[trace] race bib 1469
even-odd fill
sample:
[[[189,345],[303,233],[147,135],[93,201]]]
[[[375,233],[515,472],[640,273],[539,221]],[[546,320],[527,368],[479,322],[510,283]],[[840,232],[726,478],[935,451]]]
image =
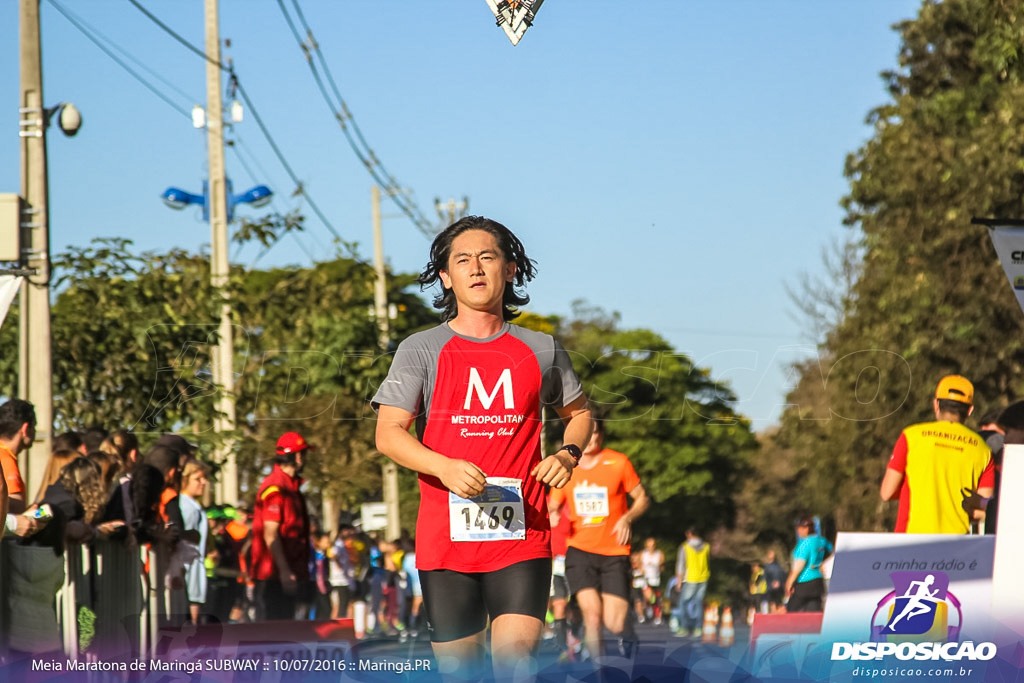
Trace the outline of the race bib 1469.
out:
[[[452,541],[478,541],[517,540],[524,539],[526,534],[525,515],[521,480],[513,478],[487,477],[485,491],[476,497],[468,499],[449,491],[449,522]]]

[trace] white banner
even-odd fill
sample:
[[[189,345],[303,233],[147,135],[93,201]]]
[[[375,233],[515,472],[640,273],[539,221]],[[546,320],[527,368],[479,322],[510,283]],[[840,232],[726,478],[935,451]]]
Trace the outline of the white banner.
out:
[[[990,227],[990,235],[997,254],[1020,306],[1024,311],[1024,227],[1002,226]]]
[[[837,536],[834,569],[830,582],[821,633],[830,641],[886,641],[895,635],[956,641],[971,638],[979,642],[989,639],[988,626],[991,602],[995,536],[973,536],[948,534],[859,533],[840,532]],[[900,614],[894,611],[898,600],[908,597],[911,582],[927,582],[929,599],[942,603],[941,608],[918,618],[918,623],[928,621],[927,628],[907,630],[894,621]]]
[[[19,276],[9,275],[0,275],[0,327],[2,325],[10,306],[14,298],[19,291],[23,277]]]

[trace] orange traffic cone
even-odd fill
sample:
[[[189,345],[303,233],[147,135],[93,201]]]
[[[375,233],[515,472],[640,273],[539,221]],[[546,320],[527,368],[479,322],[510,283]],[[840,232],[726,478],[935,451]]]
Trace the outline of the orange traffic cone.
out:
[[[715,643],[717,640],[718,618],[718,607],[716,603],[712,603],[705,612],[705,618],[703,626],[702,639],[702,643]]]
[[[719,645],[723,647],[731,647],[735,642],[735,634],[731,609],[729,606],[724,608],[721,620],[721,626],[719,634]]]

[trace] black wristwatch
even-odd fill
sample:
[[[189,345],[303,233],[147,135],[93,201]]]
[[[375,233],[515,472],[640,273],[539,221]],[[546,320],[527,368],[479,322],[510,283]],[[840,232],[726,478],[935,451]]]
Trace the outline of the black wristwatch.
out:
[[[580,460],[582,456],[582,451],[579,447],[574,444],[565,444],[558,450],[568,452],[574,461],[574,467],[578,465]]]

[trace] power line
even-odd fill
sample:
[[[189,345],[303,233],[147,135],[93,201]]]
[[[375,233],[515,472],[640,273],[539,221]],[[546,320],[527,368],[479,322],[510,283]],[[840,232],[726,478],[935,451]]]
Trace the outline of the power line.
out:
[[[143,6],[136,0],[127,0],[148,18],[185,47],[205,60],[214,64],[224,71],[230,71],[230,68],[226,66],[222,63],[209,57],[204,50],[201,50],[193,45],[160,20]]]
[[[248,175],[250,182],[255,183],[259,182],[256,175],[254,174],[247,161],[241,154],[237,139],[227,144],[240,164]],[[294,238],[299,247],[312,262],[316,260],[312,253],[308,248],[298,237],[296,231],[288,231],[290,235]],[[249,266],[252,267],[277,244],[277,240],[274,243],[261,249],[256,258]],[[232,260],[238,259],[245,244],[240,243],[235,246]],[[271,204],[280,215],[281,212],[278,199],[279,194],[273,194]]]
[[[205,60],[214,64],[229,74],[261,131],[298,191],[306,198],[310,207],[330,233],[341,243],[346,243],[340,234],[334,227],[307,191],[293,170],[260,116],[258,110],[248,95],[232,65],[226,65],[222,62],[209,58],[204,51],[199,49],[157,18],[136,0],[127,0],[159,27],[188,49]]]
[[[88,39],[145,87],[170,106],[187,118],[191,119],[191,112],[186,108],[180,106],[133,69],[101,42],[100,37],[148,71],[153,72],[133,58],[125,51],[79,18],[61,5],[57,0],[49,0],[51,5]],[[190,96],[162,78],[157,76],[174,90],[188,98]]]
[[[334,116],[354,153],[376,182],[425,237],[432,240],[436,233],[434,226],[424,217],[422,212],[413,200],[407,198],[396,180],[387,170],[376,156],[364,137],[339,90],[320,48],[296,0],[291,0],[308,38],[308,42],[303,40],[282,1],[278,0],[278,4],[293,35],[304,55],[318,89]],[[316,53],[317,58],[337,100],[337,106],[332,100],[312,59],[311,50]],[[352,131],[354,131],[358,139],[353,138]],[[350,120],[351,126],[345,124]]]
[[[250,183],[258,183],[257,177],[269,177],[268,173],[263,168],[259,161],[244,142],[240,136],[234,135],[229,147],[233,152],[237,160],[249,176]],[[316,262],[317,258],[306,243],[301,240],[297,230],[290,230],[289,233],[301,250],[312,262]],[[322,253],[330,253],[330,248],[326,245],[314,234],[306,231],[307,236],[316,243],[316,247],[320,249]],[[268,247],[263,248],[249,266],[253,267],[278,243],[276,241]],[[281,214],[279,194],[273,194],[272,205]],[[249,162],[243,154],[243,150],[250,156],[253,163],[261,175],[257,176],[251,167]],[[240,253],[243,245],[238,245],[235,254],[236,260]]]
[[[345,242],[341,236],[326,217],[306,190],[303,184],[298,178],[263,122],[258,112],[241,83],[236,81],[237,88],[242,97],[275,154],[300,193],[307,199],[310,207],[329,231],[340,241]]]

